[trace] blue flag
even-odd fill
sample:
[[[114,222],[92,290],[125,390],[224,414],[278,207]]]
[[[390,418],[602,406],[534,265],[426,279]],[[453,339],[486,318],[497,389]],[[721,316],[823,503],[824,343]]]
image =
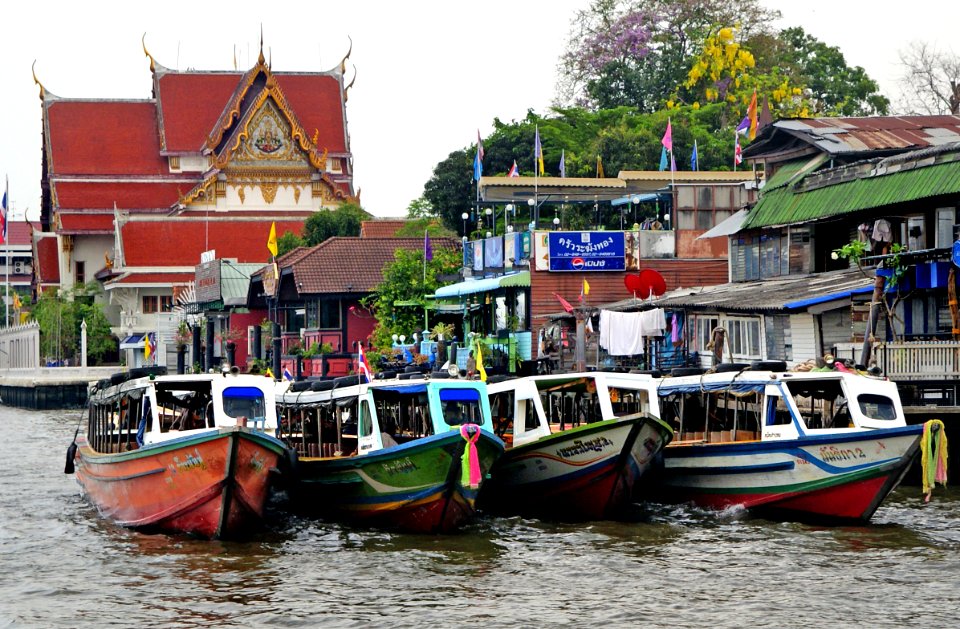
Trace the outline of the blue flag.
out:
[[[696,171],[698,170],[698,154],[697,143],[695,139],[693,150],[691,157],[690,166],[691,164],[691,170]]]
[[[483,166],[481,157],[480,153],[479,148],[475,156],[474,165],[474,174],[473,179],[478,182],[482,176],[483,170]]]
[[[668,161],[666,147],[662,145],[659,167],[659,171],[665,171],[668,165]]]
[[[425,231],[424,244],[424,259],[427,261],[432,261],[433,257],[432,245],[430,240],[429,233]]]

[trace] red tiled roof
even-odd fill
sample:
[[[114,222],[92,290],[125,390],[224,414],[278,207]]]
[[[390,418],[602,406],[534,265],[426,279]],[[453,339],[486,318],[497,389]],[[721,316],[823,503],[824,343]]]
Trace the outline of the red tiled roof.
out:
[[[293,112],[310,138],[318,131],[318,146],[321,150],[326,149],[332,153],[346,152],[346,140],[342,98],[339,80],[330,74],[296,74],[274,73],[278,84]]]
[[[32,226],[25,221],[10,221],[7,226],[7,242],[11,245],[30,245],[32,242]]]
[[[126,272],[119,278],[110,282],[109,285],[123,284],[130,285],[134,284],[139,285],[154,284],[165,285],[185,285],[195,280],[195,273],[191,272]]]
[[[379,238],[333,237],[311,249],[310,253],[292,265],[295,281],[301,294],[332,293],[368,293],[383,281],[382,268],[393,259],[396,249],[421,250],[425,241],[421,238]],[[446,238],[431,239],[432,248],[456,249],[460,243],[456,239]]]
[[[166,142],[166,150],[172,152],[198,152],[246,75],[239,72],[178,72],[170,71],[161,75],[157,83],[157,90],[163,121],[163,132]],[[310,138],[317,130],[319,147],[334,153],[346,153],[346,137],[340,86],[338,79],[328,74],[273,73],[292,111]]]
[[[232,217],[228,221],[224,220],[171,219],[163,221],[142,221],[132,220],[123,226],[122,234],[126,266],[137,267],[164,266],[194,266],[199,264],[200,253],[207,250],[216,250],[218,258],[235,258],[242,263],[266,261],[270,256],[266,246],[272,219],[244,220]],[[277,234],[282,234],[288,231],[298,234],[302,233],[305,218],[298,220],[288,219],[276,221]]]
[[[59,219],[61,227],[58,231],[60,233],[72,234],[85,233],[112,233],[114,228],[114,214],[71,214],[59,213]]]
[[[404,219],[376,219],[378,220],[362,221],[361,228],[360,237],[368,238],[375,237],[395,237],[397,231],[403,227],[408,221]]]
[[[54,185],[57,197],[58,207],[66,209],[112,209],[115,203],[118,209],[125,210],[169,208],[177,202],[181,196],[191,191],[199,180],[195,182],[190,181],[170,182],[123,182],[119,181],[97,182],[57,181]]]
[[[157,96],[163,120],[163,132],[166,142],[166,150],[172,152],[199,152],[213,126],[230,100],[244,74],[240,72],[224,73],[169,72],[161,75],[157,81]]]
[[[52,100],[46,104],[46,116],[49,127],[49,171],[58,175],[71,174],[147,175],[169,174],[168,161],[160,156],[156,110],[153,101],[114,101]]]
[[[36,243],[36,256],[34,273],[41,284],[59,284],[60,280],[59,271],[59,264],[57,246],[57,238],[53,237],[46,237],[38,239]]]

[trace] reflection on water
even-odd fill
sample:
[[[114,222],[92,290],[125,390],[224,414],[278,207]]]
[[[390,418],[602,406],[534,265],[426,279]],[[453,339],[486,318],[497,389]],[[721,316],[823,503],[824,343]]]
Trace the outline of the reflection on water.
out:
[[[63,453],[73,434],[76,418],[0,409],[0,626],[117,626],[184,627],[319,626],[329,627],[490,625],[531,627],[585,625],[664,627],[823,626],[952,626],[960,599],[955,577],[960,567],[960,492],[940,491],[925,505],[916,487],[901,488],[879,510],[870,526],[832,528],[767,521],[735,508],[717,513],[676,505],[638,505],[625,521],[559,525],[533,519],[484,517],[456,535],[420,536],[356,528],[289,515],[276,504],[265,529],[246,542],[209,542],[181,536],[150,535],[119,528],[99,517],[81,496],[74,478],[62,475]]]

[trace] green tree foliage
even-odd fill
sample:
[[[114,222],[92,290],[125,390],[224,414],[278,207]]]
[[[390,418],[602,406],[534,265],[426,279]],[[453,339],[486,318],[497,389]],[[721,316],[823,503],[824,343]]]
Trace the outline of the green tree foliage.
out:
[[[644,112],[656,112],[678,85],[682,84],[690,67],[690,60],[708,36],[721,26],[739,24],[744,35],[767,32],[780,13],[763,8],[758,0],[594,0],[587,9],[578,12],[572,23],[568,48],[560,60],[561,77],[558,86],[558,102],[602,109],[628,105]]]
[[[889,111],[890,100],[879,92],[878,84],[867,75],[865,70],[859,66],[849,67],[839,47],[826,45],[807,33],[800,26],[782,30],[773,41],[770,50],[764,51],[759,37],[751,44],[758,50],[755,54],[765,67],[760,69],[769,74],[776,65],[782,73],[790,77],[793,84],[805,87],[811,115],[830,116],[857,116],[886,115]]]
[[[334,236],[359,236],[362,221],[369,219],[371,215],[365,211],[358,205],[350,203],[346,203],[332,210],[320,210],[311,215],[305,223],[303,237],[304,245],[312,247]]]
[[[433,211],[433,208],[430,202],[423,196],[422,196],[410,202],[407,209],[407,218],[423,218],[432,215]]]
[[[468,148],[453,152],[444,160],[437,164],[431,177],[426,183],[423,196],[430,204],[434,215],[440,218],[447,227],[459,233],[462,229],[461,213],[471,212],[475,195],[475,182],[472,181],[474,156]]]
[[[415,220],[408,221],[396,232],[395,237],[409,238],[422,237],[426,231],[432,237],[446,237],[457,238],[458,234],[444,226],[439,219],[426,216]]]
[[[392,334],[397,333],[411,337],[413,332],[424,328],[424,314],[422,306],[396,305],[411,302],[424,303],[423,294],[433,294],[441,284],[437,280],[437,275],[458,273],[462,265],[462,252],[458,249],[448,249],[434,246],[432,259],[426,265],[426,280],[424,284],[424,251],[418,250],[397,249],[393,262],[388,263],[383,270],[384,280],[364,302],[373,310],[377,323],[372,338],[375,348],[382,351],[389,350]]]
[[[277,240],[278,252],[278,257],[282,256],[299,247],[304,246],[304,239],[297,235],[296,233],[287,231],[283,233]]]
[[[63,293],[53,290],[44,291],[32,309],[31,316],[40,325],[40,356],[60,359],[80,357],[81,325],[85,319],[87,326],[87,352],[90,362],[95,363],[99,361],[109,352],[116,349],[117,341],[111,334],[110,325],[100,305],[94,300],[101,292],[96,282],[92,282]]]

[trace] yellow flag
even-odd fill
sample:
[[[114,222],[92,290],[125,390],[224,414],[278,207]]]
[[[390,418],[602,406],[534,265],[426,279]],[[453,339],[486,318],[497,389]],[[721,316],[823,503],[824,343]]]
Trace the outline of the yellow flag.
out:
[[[19,309],[23,306],[20,299],[18,293],[15,292],[13,296],[13,305],[15,309]]]
[[[144,334],[144,357],[145,361],[148,361],[151,355],[151,344],[149,334]]]
[[[481,381],[486,382],[487,376],[483,364],[483,360],[481,350],[481,345],[478,341],[476,352],[476,358],[477,370]]]
[[[584,277],[583,282],[583,292],[585,295],[589,295],[590,290],[590,286],[586,279]]]
[[[597,178],[605,178],[602,162],[602,158],[598,153],[597,160]]]
[[[275,221],[271,225],[271,227],[267,243],[267,248],[275,258],[278,254],[278,250],[277,241]]]

